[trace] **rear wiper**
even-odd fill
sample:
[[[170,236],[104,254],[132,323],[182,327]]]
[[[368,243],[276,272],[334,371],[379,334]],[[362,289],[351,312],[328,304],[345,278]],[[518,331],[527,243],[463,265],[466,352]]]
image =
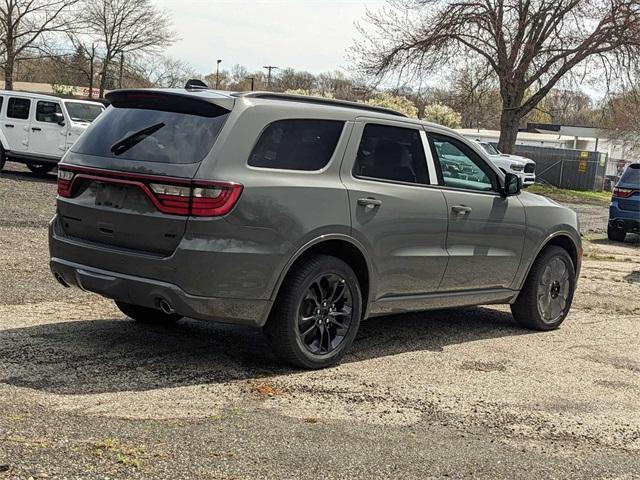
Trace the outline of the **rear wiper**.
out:
[[[124,138],[113,145],[110,150],[116,155],[120,155],[133,147],[165,126],[165,123],[161,122],[140,130]]]

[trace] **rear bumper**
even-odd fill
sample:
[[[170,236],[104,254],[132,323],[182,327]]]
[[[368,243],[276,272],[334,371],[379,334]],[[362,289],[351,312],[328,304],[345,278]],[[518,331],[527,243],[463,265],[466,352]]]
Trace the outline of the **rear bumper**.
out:
[[[611,203],[609,211],[609,225],[616,228],[620,228],[630,232],[636,232],[640,230],[640,211],[620,209],[615,201]]]
[[[58,281],[69,286],[74,286],[86,291],[96,293],[115,300],[151,308],[159,308],[160,299],[169,303],[178,314],[186,317],[259,327],[263,327],[269,313],[272,302],[268,300],[255,300],[201,297],[188,294],[175,285],[161,281],[102,270],[53,257],[50,261],[51,270]]]

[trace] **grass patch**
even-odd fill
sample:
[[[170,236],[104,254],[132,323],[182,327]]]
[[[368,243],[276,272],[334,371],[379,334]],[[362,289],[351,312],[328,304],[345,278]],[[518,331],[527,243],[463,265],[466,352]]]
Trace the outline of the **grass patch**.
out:
[[[543,195],[558,201],[581,202],[603,205],[608,204],[611,199],[611,193],[606,191],[602,192],[598,191],[582,191],[557,188],[552,186],[539,184],[534,184],[527,189],[528,192]]]
[[[100,456],[106,456],[110,457],[118,463],[127,467],[138,468],[141,466],[140,456],[145,453],[142,449],[126,447],[122,445],[115,439],[105,439],[94,444],[95,453]]]

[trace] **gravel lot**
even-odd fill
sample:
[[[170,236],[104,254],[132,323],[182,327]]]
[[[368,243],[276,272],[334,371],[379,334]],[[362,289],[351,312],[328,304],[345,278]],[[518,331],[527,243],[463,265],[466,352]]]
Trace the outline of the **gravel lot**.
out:
[[[542,334],[518,329],[504,307],[468,309],[387,317],[364,322],[351,354],[337,368],[316,372],[293,371],[277,364],[258,331],[186,320],[172,327],[143,326],[124,319],[109,301],[55,284],[47,267],[46,226],[54,210],[55,178],[37,179],[20,167],[8,163],[9,172],[0,174],[0,397],[0,478],[348,478],[434,478],[439,477],[514,478],[640,478],[640,240],[628,237],[626,245],[608,243],[603,235],[607,214],[604,205],[570,205],[578,211],[587,237],[585,262],[572,313],[559,331]]]

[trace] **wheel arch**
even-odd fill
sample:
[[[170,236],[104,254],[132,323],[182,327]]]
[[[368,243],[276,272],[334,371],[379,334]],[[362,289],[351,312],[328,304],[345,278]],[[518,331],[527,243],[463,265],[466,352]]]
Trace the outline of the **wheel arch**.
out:
[[[579,275],[581,266],[582,248],[579,242],[576,242],[575,240],[569,232],[560,231],[546,237],[532,257],[531,261],[527,268],[526,272],[520,282],[519,289],[521,289],[530,273],[531,269],[543,250],[548,246],[557,246],[564,249],[569,254],[574,266],[576,274],[576,280]]]
[[[270,298],[275,301],[285,279],[293,267],[310,255],[319,254],[331,255],[342,260],[352,268],[357,277],[361,287],[363,302],[362,310],[363,318],[367,317],[374,290],[375,277],[372,270],[372,264],[363,246],[356,240],[349,236],[336,234],[337,235],[324,235],[309,242],[299,249],[289,260],[279,276]]]

